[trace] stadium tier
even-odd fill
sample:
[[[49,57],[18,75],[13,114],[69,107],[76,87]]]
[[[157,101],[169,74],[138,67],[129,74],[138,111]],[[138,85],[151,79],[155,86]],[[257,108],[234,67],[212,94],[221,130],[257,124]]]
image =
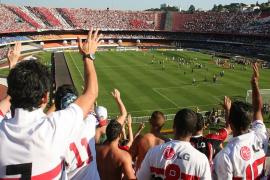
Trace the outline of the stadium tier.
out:
[[[99,27],[103,30],[130,30],[153,31],[166,31],[212,33],[229,33],[252,34],[269,34],[270,14],[258,12],[237,12],[233,13],[229,12],[199,12],[191,13],[150,11],[131,11],[109,10],[95,10],[84,8],[79,9],[34,7],[24,6],[19,7],[1,4],[0,7],[1,21],[0,33],[21,32],[28,32],[52,30],[70,30],[81,29],[79,30],[89,29],[89,27]]]

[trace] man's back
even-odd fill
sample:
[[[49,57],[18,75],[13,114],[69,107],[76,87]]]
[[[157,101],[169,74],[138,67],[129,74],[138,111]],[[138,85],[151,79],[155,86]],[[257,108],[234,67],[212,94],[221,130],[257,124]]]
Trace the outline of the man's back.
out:
[[[70,142],[69,147],[66,153],[65,160],[67,165],[66,169],[67,173],[69,179],[80,179],[78,180],[86,179],[91,180],[91,179],[95,180],[99,180],[99,175],[97,170],[96,157],[95,141],[94,136],[95,138],[96,119],[93,114],[89,114],[85,120],[81,124],[82,127],[80,127],[81,131],[77,131],[73,134],[71,135]]]
[[[247,179],[255,179],[259,177],[262,173],[263,168],[268,145],[268,138],[266,134],[266,130],[265,126],[262,121],[255,121],[252,125],[252,131],[248,133],[232,138],[224,149],[218,154],[214,160],[215,164],[215,173],[216,179],[230,179],[234,178]]]
[[[177,179],[187,179],[194,178],[207,179],[211,179],[210,168],[208,161],[205,155],[201,153],[193,147],[191,145],[189,142],[179,141],[174,140],[170,142],[157,146],[151,149],[147,154],[144,160],[142,165],[137,174],[137,178],[140,180],[147,180],[153,178],[157,178],[166,179],[170,178]]]
[[[28,179],[30,178],[45,179],[57,179],[61,176],[62,164],[64,153],[68,145],[67,139],[68,139],[70,133],[79,129],[78,125],[82,122],[83,116],[81,109],[76,105],[74,104],[65,110],[54,113],[47,117],[42,111],[42,109],[38,109],[31,112],[20,109],[16,109],[14,118],[2,121],[0,127],[0,178],[16,178],[20,177]]]
[[[220,130],[213,134],[209,134],[205,136],[200,135],[194,136],[190,139],[191,144],[198,150],[206,155],[211,165],[212,163],[212,161],[216,154],[221,150],[221,146],[223,142],[227,139],[228,135],[228,133],[226,129],[224,128],[222,129],[220,129]]]
[[[131,162],[131,158],[128,152],[127,152],[116,147],[111,146],[109,143],[105,143],[104,145],[98,145],[96,146],[97,156],[97,161],[98,169],[100,176],[101,180],[108,180],[106,179],[117,180],[122,179],[123,167],[125,159],[130,159],[130,164]]]
[[[159,137],[158,137],[151,133],[147,133],[138,140],[138,144],[134,146],[138,146],[136,147],[137,153],[136,151],[137,156],[136,165],[136,169],[139,169],[143,160],[144,160],[146,153],[147,155],[148,150],[155,146],[162,144],[166,141],[164,140]]]

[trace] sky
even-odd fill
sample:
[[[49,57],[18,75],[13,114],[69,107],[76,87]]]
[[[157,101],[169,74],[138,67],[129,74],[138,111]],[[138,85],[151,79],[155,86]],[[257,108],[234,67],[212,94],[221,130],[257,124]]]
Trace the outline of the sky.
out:
[[[81,8],[104,9],[108,8],[112,9],[129,10],[144,10],[149,8],[153,8],[160,7],[160,4],[166,3],[167,4],[179,7],[184,10],[188,9],[191,4],[195,5],[196,9],[200,8],[204,10],[207,10],[212,8],[214,4],[222,4],[239,3],[243,3],[247,4],[256,3],[257,0],[0,0],[1,4],[2,3],[17,5],[28,5],[35,6],[58,7],[66,7]],[[265,2],[268,0],[258,0],[259,3]]]

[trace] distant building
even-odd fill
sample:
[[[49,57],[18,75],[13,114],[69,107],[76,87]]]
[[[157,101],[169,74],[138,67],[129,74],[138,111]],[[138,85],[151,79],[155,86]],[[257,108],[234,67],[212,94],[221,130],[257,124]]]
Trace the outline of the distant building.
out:
[[[160,5],[161,10],[163,8],[169,7],[168,6],[168,4],[164,3]]]

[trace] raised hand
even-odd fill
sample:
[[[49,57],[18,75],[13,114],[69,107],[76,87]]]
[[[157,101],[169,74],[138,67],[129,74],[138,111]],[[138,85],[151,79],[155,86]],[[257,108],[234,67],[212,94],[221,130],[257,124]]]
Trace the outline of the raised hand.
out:
[[[120,92],[116,89],[114,89],[112,93],[111,91],[112,96],[117,100],[121,99],[120,98]]]
[[[127,119],[127,124],[130,128],[132,124],[132,119],[131,114],[128,114]]]
[[[96,51],[98,47],[101,43],[100,39],[102,35],[98,34],[99,30],[99,29],[96,30],[94,34],[93,33],[93,29],[92,27],[88,34],[87,39],[85,43],[83,43],[81,38],[79,36],[78,39],[78,46],[79,50],[82,55],[95,54]]]
[[[230,98],[226,96],[225,95],[223,103],[223,107],[224,109],[229,111],[231,109],[231,105],[232,103]]]
[[[252,65],[253,71],[252,80],[251,78],[251,83],[257,85],[258,84],[259,76],[259,69],[257,65],[257,63],[253,63]]]
[[[9,49],[7,55],[8,62],[9,64],[9,68],[12,69],[17,63],[21,55],[21,42],[16,42],[14,47]]]
[[[140,130],[145,128],[145,123],[143,121],[141,124],[140,122],[139,128]]]

